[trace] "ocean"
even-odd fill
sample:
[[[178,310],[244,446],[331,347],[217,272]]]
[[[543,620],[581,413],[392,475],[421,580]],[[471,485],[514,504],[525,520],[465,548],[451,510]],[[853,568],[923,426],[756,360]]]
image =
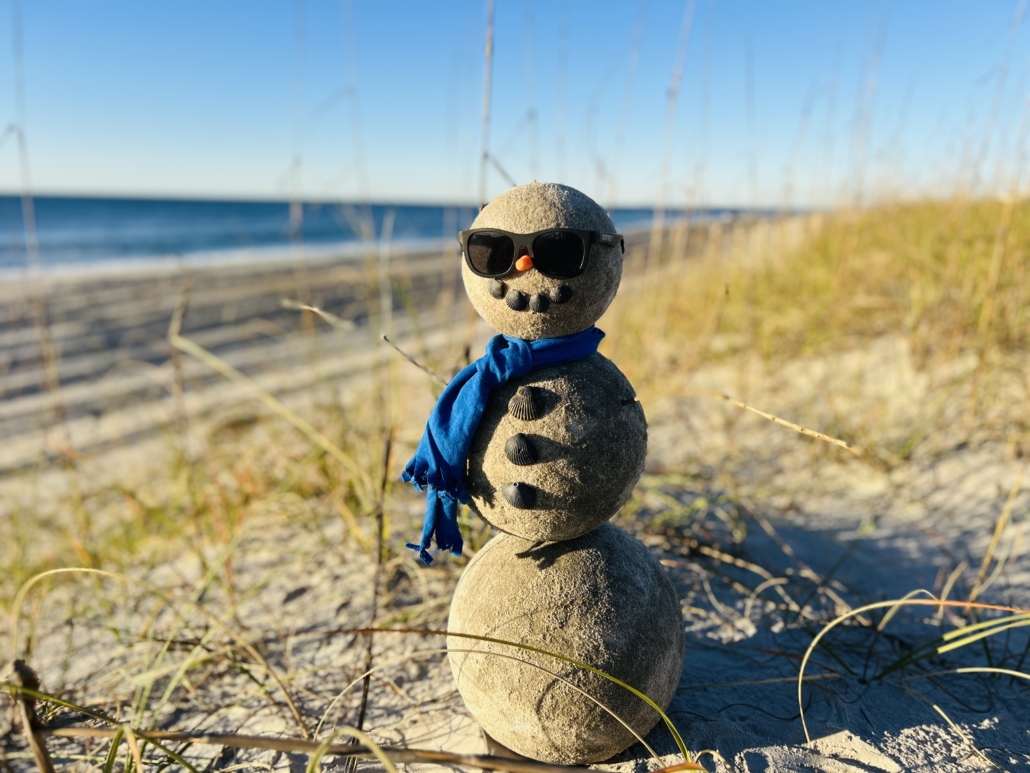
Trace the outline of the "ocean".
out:
[[[476,210],[471,206],[388,204],[305,203],[296,209],[292,222],[289,202],[38,196],[33,198],[41,260],[46,271],[101,266],[160,263],[169,261],[210,262],[279,256],[300,242],[313,254],[359,253],[365,239],[377,240],[387,235],[392,241],[433,246],[452,239],[474,219]],[[28,268],[21,197],[0,195],[0,273],[20,273]],[[620,232],[648,227],[653,217],[652,208],[614,209],[611,215]],[[692,210],[691,217],[702,219],[732,217],[742,211],[730,209]]]

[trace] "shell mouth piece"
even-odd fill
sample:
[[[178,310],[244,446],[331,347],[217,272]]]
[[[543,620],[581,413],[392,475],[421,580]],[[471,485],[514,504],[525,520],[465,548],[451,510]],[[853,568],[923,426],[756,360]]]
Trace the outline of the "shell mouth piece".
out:
[[[530,295],[509,287],[501,280],[493,278],[488,281],[488,293],[496,300],[504,301],[511,310],[518,312],[528,310],[535,313],[544,313],[549,311],[552,306],[564,304],[573,297],[573,289],[569,286],[564,284],[555,286],[546,292],[541,292]],[[529,256],[524,256],[530,260]]]

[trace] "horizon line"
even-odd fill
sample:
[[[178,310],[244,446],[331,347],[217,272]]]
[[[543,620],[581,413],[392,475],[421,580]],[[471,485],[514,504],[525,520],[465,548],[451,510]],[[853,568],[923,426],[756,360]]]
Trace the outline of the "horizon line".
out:
[[[253,195],[157,193],[126,193],[66,191],[47,191],[33,191],[29,196],[34,199],[57,199],[132,200],[142,201],[252,203],[290,204],[298,200],[288,197]],[[393,200],[381,199],[353,199],[318,197],[298,199],[303,204],[349,204],[361,206],[419,206],[452,208],[478,209],[480,205],[470,202],[438,201],[409,199],[402,197]],[[798,207],[784,207],[773,205],[724,204],[706,204],[693,205],[664,205],[665,211],[710,210],[739,210],[744,211],[763,210],[798,209]],[[614,206],[610,210],[631,209],[658,209],[658,204],[642,202],[625,202]],[[0,198],[21,199],[24,194],[20,191],[0,188]]]

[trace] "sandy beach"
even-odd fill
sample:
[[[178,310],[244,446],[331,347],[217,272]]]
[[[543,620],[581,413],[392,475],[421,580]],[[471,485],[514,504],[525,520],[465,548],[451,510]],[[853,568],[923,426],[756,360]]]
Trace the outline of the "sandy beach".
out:
[[[126,274],[47,276],[47,319],[58,355],[59,392],[49,392],[29,279],[0,286],[0,518],[6,543],[19,546],[18,572],[64,564],[66,534],[82,528],[83,508],[91,513],[80,563],[113,572],[103,577],[62,577],[37,587],[21,610],[23,651],[49,691],[106,713],[165,729],[325,738],[333,727],[360,726],[378,744],[481,754],[490,751],[457,694],[442,649],[450,593],[465,563],[491,534],[483,522],[470,522],[465,556],[422,568],[400,544],[416,535],[424,501],[408,487],[392,484],[417,441],[439,384],[379,339],[385,329],[406,352],[446,379],[480,350],[492,331],[472,316],[453,256],[407,254],[395,248],[355,260],[284,261]],[[680,597],[688,640],[683,672],[669,715],[698,761],[711,772],[1030,770],[1030,700],[1024,676],[1030,644],[1025,625],[978,644],[905,662],[947,632],[991,617],[959,606],[908,606],[880,629],[888,608],[858,609],[911,594],[1026,608],[1030,599],[1030,503],[1020,442],[1004,433],[1025,405],[1019,357],[998,381],[974,432],[963,425],[979,382],[962,379],[979,366],[967,357],[928,366],[901,333],[866,336],[837,352],[815,351],[784,362],[734,350],[734,336],[715,331],[683,351],[672,342],[641,357],[634,320],[708,265],[766,266],[819,234],[816,218],[668,231],[679,261],[663,265],[646,261],[652,234],[637,234],[627,245],[626,278],[614,305],[598,324],[609,333],[602,349],[636,385],[650,425],[647,466],[633,499],[613,521],[644,542],[665,565]],[[200,746],[188,750],[195,764],[304,771],[310,754]],[[599,768],[637,773],[683,762],[671,735],[661,724],[641,743]],[[341,473],[259,395],[261,391],[306,418],[362,466],[362,475]],[[173,360],[168,331],[179,308],[180,334],[241,374],[235,381],[187,351]],[[104,762],[78,741],[53,738],[50,750],[70,770],[94,770]],[[846,434],[852,450],[811,438],[725,400],[722,394],[831,437]],[[31,771],[32,760],[5,706],[5,765]],[[800,716],[798,676],[813,638],[840,616],[847,617],[808,656],[800,698],[811,744]],[[90,552],[87,537],[131,546],[132,558]],[[386,420],[369,409],[381,403],[394,430],[385,457],[381,445]],[[932,403],[934,423],[912,452],[903,446],[923,426]],[[98,723],[70,710],[51,717],[68,725]],[[329,756],[323,770],[349,770],[344,758]],[[364,628],[418,630],[417,634],[361,633]],[[298,301],[320,308],[330,317],[297,310]],[[360,770],[383,769],[378,761],[361,761]],[[18,649],[8,628],[0,643]]]
[[[0,455],[0,472],[18,469],[55,450],[44,445],[45,428],[62,412],[68,425],[49,444],[69,443],[78,452],[129,440],[168,425],[173,364],[168,338],[172,318],[181,310],[180,333],[249,376],[266,380],[277,395],[309,387],[313,378],[338,378],[357,374],[368,367],[370,348],[379,337],[369,332],[370,314],[379,315],[380,266],[421,311],[419,322],[435,329],[456,319],[460,277],[453,258],[444,262],[439,253],[408,255],[397,249],[378,250],[373,244],[371,255],[301,258],[285,253],[279,259],[200,265],[65,270],[45,276],[47,320],[58,358],[59,394],[49,391],[35,302],[39,284],[28,278],[6,279],[0,288],[0,395],[0,433],[6,439]],[[186,357],[182,369],[188,413],[197,418],[225,407],[228,396],[218,394],[219,375]],[[318,307],[342,321],[337,329],[296,308],[301,302]],[[412,324],[404,309],[398,307],[386,322],[405,334]],[[443,311],[440,320],[430,317],[435,305]]]

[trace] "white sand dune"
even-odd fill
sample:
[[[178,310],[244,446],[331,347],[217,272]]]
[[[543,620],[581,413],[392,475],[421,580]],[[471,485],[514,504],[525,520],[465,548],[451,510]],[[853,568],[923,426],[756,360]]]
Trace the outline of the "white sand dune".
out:
[[[994,432],[957,432],[970,396],[958,387],[934,411],[933,443],[917,440],[931,387],[968,365],[953,362],[948,373],[917,371],[903,340],[884,337],[831,357],[810,358],[777,370],[742,357],[707,366],[642,399],[651,426],[647,469],[632,503],[616,522],[642,539],[665,564],[681,595],[688,644],[679,690],[668,712],[690,749],[710,771],[954,771],[1030,769],[1030,684],[1024,679],[954,670],[985,667],[1028,670],[1030,641],[1026,627],[884,674],[901,657],[971,619],[962,608],[909,607],[877,633],[878,610],[834,630],[806,665],[803,704],[812,743],[806,743],[798,708],[797,675],[807,647],[827,622],[852,610],[922,589],[954,599],[1030,607],[1030,495],[1025,462]],[[226,630],[252,645],[277,673],[288,674],[288,689],[311,730],[332,704],[326,727],[356,722],[368,637],[348,631],[366,626],[442,630],[459,565],[442,557],[427,571],[403,550],[382,569],[373,610],[376,566],[348,531],[329,495],[301,501],[286,489],[254,509],[230,554],[204,547],[149,570],[142,555],[136,583],[59,582],[31,611],[39,631],[30,658],[46,685],[127,717],[136,690],[149,672],[159,694],[176,668],[190,661],[190,681],[147,715],[157,726],[296,736],[300,731],[277,686]],[[90,302],[73,311],[74,286],[57,291],[54,331],[65,348],[66,399],[81,478],[97,490],[114,482],[158,496],[160,482],[147,480],[175,453],[174,410],[166,391],[171,373],[162,341],[178,289],[177,279],[127,309],[120,347],[89,350],[89,331],[111,326]],[[380,743],[481,753],[488,749],[457,694],[442,652],[442,636],[376,634],[365,729]],[[212,278],[210,299],[187,313],[186,332],[303,413],[313,406],[302,332],[265,343],[254,325],[285,324],[277,295],[290,271],[279,265],[278,276],[240,296],[266,299],[228,324],[217,320],[218,293],[240,280],[224,273]],[[38,428],[47,402],[31,385],[41,374],[18,347],[31,346],[29,314],[17,293],[6,295],[8,382],[0,413],[8,434],[0,449],[0,515],[8,529],[35,504],[60,501],[67,477],[57,467],[26,475],[45,448]],[[365,331],[319,336],[315,371],[352,405],[368,386],[369,367],[395,355]],[[247,393],[188,360],[186,398],[192,441],[199,445],[232,416],[264,411]],[[704,394],[725,392],[801,425],[829,428],[842,416],[894,449],[916,436],[915,450],[895,465],[871,452],[861,459]],[[397,371],[407,385],[394,474],[417,439],[433,398],[427,376],[403,362]],[[222,767],[250,762],[276,770],[304,770],[305,755],[205,748],[197,755]],[[417,533],[423,499],[401,486],[387,502],[395,545]],[[247,419],[246,449],[290,449],[299,442],[290,430]],[[111,634],[138,630],[154,614],[156,635],[173,635],[177,644],[158,666],[155,643]],[[600,768],[636,772],[660,767],[639,744]],[[439,323],[424,340],[429,351],[459,349],[467,330]],[[1018,375],[994,397],[991,422],[1004,428],[1007,411],[1020,404]],[[185,621],[156,608],[141,579],[183,600]],[[660,725],[647,738],[666,766],[682,761],[668,732]],[[442,294],[447,281],[438,265],[425,269],[426,290]],[[38,550],[64,526],[57,515],[41,527]],[[405,347],[417,352],[417,340],[399,314],[395,325]],[[4,751],[15,770],[32,769],[13,741]],[[108,371],[133,359],[149,363],[150,373]],[[459,288],[449,299],[451,321],[467,313]],[[133,357],[132,329],[142,329],[149,354]],[[56,756],[82,748],[74,742],[50,740]],[[346,305],[326,291],[323,304],[338,311]],[[67,769],[97,769],[82,759]],[[474,329],[478,347],[489,330]],[[324,769],[344,770],[338,758]]]

